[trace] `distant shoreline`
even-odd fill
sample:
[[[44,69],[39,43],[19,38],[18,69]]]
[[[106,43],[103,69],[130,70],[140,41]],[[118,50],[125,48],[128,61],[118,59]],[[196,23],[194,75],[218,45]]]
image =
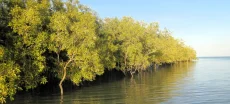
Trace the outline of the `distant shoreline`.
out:
[[[230,56],[202,56],[200,57],[196,57],[199,58],[230,58]]]

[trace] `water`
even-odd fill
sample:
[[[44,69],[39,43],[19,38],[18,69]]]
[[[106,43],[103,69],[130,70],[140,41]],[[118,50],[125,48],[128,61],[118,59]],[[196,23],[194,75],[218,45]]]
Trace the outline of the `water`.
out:
[[[177,64],[169,67],[165,67],[160,69],[156,71],[152,71],[144,72],[140,74],[135,76],[133,79],[129,78],[125,78],[121,80],[105,83],[100,84],[88,87],[84,87],[78,90],[74,90],[65,92],[63,98],[60,97],[58,93],[54,94],[43,94],[32,96],[29,94],[20,95],[16,96],[15,101],[7,103],[18,104],[59,104],[61,98],[64,104],[89,104],[87,103],[99,104],[159,104],[157,103],[166,104],[211,104],[230,103],[230,58],[228,57],[223,58],[219,57],[220,58],[211,57],[213,58],[199,58],[199,60],[195,62]]]

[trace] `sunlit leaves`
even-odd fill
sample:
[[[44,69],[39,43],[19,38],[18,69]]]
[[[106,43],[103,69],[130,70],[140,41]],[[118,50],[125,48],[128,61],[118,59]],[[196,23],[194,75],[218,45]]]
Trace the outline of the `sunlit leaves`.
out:
[[[0,66],[0,103],[4,103],[6,99],[4,98],[11,97],[9,98],[13,99],[13,95],[15,94],[18,89],[18,86],[15,84],[18,79],[19,79],[19,75],[18,75],[20,71],[18,67],[15,63],[9,61],[5,63],[1,63]]]
[[[47,20],[49,17],[49,1],[47,0],[33,1],[35,0],[29,0],[25,2],[26,7],[16,5],[11,11],[12,20],[9,24],[12,28],[13,30],[18,36],[17,40],[15,40],[15,54],[17,62],[18,63],[20,64],[21,72],[22,73],[21,80],[20,84],[25,86],[24,87],[27,89],[35,88],[40,82],[43,83],[46,81],[40,79],[40,75],[43,71],[45,67],[45,58],[42,54],[44,53],[46,49],[48,36],[47,23],[48,25]]]
[[[158,23],[152,23],[148,24],[143,22],[136,21],[129,17],[124,17],[120,19],[114,18],[107,18],[103,21],[102,25],[101,34],[102,41],[106,43],[102,45],[105,51],[101,55],[106,54],[102,60],[108,60],[105,65],[108,67],[108,63],[112,64],[117,63],[116,69],[120,69],[125,72],[135,70],[144,70],[148,67],[153,63],[158,64],[167,64],[174,63],[180,61],[193,60],[196,56],[193,49],[186,46],[180,41],[172,37],[170,31],[166,29],[160,31]],[[115,68],[113,65],[112,68]]]

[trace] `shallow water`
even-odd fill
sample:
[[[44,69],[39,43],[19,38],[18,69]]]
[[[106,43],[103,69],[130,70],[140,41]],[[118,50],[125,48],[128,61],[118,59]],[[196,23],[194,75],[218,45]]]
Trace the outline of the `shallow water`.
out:
[[[176,64],[168,67],[161,68],[155,71],[154,70],[146,72],[136,75],[133,79],[129,78],[125,78],[120,80],[103,83],[95,85],[88,87],[84,87],[80,89],[68,91],[64,92],[63,98],[60,97],[58,93],[54,94],[40,94],[32,96],[29,94],[25,94],[16,96],[14,101],[7,103],[20,104],[61,104],[59,103],[68,104],[86,104],[90,103],[97,104],[124,104],[156,104],[160,103],[165,104],[201,104],[208,103],[206,104],[215,103],[219,104],[222,103],[230,103],[230,57],[222,57],[217,58],[213,57],[211,58],[199,58],[199,60],[194,62]]]

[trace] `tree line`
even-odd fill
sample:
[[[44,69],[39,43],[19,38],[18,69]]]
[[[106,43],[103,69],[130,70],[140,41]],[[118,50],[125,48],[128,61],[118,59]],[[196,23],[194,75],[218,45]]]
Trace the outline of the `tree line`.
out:
[[[63,91],[62,84],[64,80],[68,80],[77,85],[78,85],[83,81],[93,81],[97,75],[102,75],[105,70],[119,70],[126,74],[131,74],[141,71],[146,70],[149,66],[154,65],[170,64],[185,61],[190,61],[196,58],[196,53],[194,49],[184,44],[183,40],[178,40],[171,36],[172,33],[167,29],[161,30],[157,22],[147,23],[141,21],[137,21],[130,17],[116,18],[108,18],[102,19],[97,16],[95,12],[86,6],[80,4],[78,0],[69,0],[65,2],[61,0],[0,0],[0,103],[4,103],[7,98],[13,99],[13,95],[19,90],[26,90],[35,88],[39,85],[51,82],[50,78],[60,78],[60,83],[59,84],[61,95],[63,95]]]

